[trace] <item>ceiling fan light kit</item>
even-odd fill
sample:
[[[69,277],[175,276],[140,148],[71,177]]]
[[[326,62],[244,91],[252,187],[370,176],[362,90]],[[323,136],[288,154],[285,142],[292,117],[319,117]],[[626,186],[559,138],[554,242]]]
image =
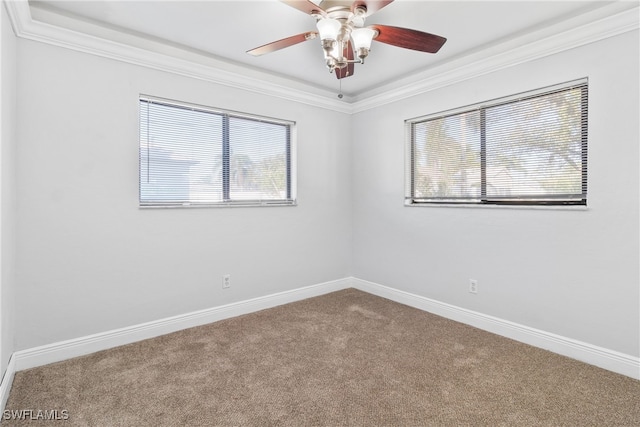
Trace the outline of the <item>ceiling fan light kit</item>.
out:
[[[337,9],[326,12],[324,17],[320,14],[315,14],[317,20],[316,24],[322,44],[323,49],[327,66],[332,73],[336,68],[341,69],[346,67],[352,63],[364,63],[364,59],[368,56],[372,40],[378,34],[375,30],[363,27],[366,10],[365,6],[356,6],[353,12],[348,9]],[[350,59],[344,55],[346,49],[348,54],[354,48],[359,59]]]
[[[360,0],[352,1],[324,0],[317,5],[308,0],[281,0],[286,4],[312,16],[316,19],[317,32],[308,32],[273,42],[247,51],[251,55],[258,56],[319,37],[324,53],[326,64],[330,72],[335,72],[337,78],[341,79],[354,75],[354,63],[364,64],[365,58],[369,55],[372,40],[408,49],[432,53],[436,53],[447,40],[443,37],[415,30],[381,25],[364,26],[365,18],[391,3],[394,0]]]
[[[377,31],[370,28],[357,28],[352,31],[351,36],[353,41],[354,47],[358,53],[358,57],[366,57],[370,49],[372,41],[377,34]],[[361,50],[366,54],[361,54]]]

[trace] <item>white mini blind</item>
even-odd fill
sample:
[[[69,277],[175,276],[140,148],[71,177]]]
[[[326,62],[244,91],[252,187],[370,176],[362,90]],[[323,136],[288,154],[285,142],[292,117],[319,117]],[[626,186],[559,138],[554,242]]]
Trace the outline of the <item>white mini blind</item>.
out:
[[[140,206],[264,205],[294,204],[292,184],[292,127],[294,123],[210,109],[203,107],[145,97],[140,97]]]
[[[587,143],[588,89],[586,80],[491,102],[454,113],[407,120],[407,190],[406,199],[408,204],[439,203],[542,205],[587,205]]]

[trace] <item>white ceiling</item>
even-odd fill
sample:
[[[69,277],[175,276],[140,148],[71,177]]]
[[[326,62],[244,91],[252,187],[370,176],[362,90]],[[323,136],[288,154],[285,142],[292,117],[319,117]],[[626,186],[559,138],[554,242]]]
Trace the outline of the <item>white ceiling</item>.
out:
[[[262,77],[286,78],[296,83],[336,93],[339,89],[339,80],[325,68],[321,46],[316,39],[259,57],[246,54],[246,50],[283,38],[315,29],[315,19],[277,0],[245,1],[173,1],[95,0],[85,1],[33,0],[29,2],[31,19],[134,45],[138,39],[168,46],[175,51],[184,49],[202,54],[254,73],[259,72]],[[503,50],[513,50],[542,36],[554,35],[566,31],[568,26],[585,23],[583,17],[603,16],[598,11],[611,9],[611,1],[454,1],[423,1],[397,0],[366,19],[366,24],[382,24],[410,28],[443,36],[449,39],[437,54],[422,53],[375,42],[365,65],[356,65],[354,76],[342,80],[342,90],[347,98],[355,98],[389,86],[399,79],[406,81],[431,69],[490,52],[493,56]],[[620,9],[637,7],[637,1],[616,2]]]

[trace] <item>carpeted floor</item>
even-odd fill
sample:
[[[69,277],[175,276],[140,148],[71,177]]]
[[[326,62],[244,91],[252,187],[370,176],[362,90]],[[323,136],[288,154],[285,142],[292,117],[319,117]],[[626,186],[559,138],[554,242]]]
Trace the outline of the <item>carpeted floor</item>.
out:
[[[137,426],[550,426],[640,426],[640,381],[636,380],[501,337],[353,289],[349,289],[314,298],[17,373],[6,410],[58,410],[59,417],[68,416],[67,421],[3,421],[2,425]]]

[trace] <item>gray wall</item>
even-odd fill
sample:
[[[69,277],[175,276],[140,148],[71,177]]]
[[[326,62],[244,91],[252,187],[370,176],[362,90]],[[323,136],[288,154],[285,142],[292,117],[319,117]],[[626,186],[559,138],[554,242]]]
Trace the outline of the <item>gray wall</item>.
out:
[[[639,134],[638,35],[636,31],[496,72],[358,114],[354,116],[353,181],[353,230],[354,276],[454,305],[635,356],[640,355],[639,260]],[[403,120],[584,77],[589,77],[588,211],[489,208],[403,207],[404,169],[404,141]],[[468,292],[469,278],[478,279],[479,291],[476,296]]]
[[[13,33],[4,4],[0,4],[0,130],[0,309],[1,313],[0,324],[0,367],[3,375],[5,371],[10,357],[15,350],[15,328],[14,319],[16,311],[14,296],[16,285],[15,274],[16,212],[15,154],[16,138],[16,64],[16,39]]]
[[[17,335],[19,350],[293,289],[350,276],[350,116],[344,114],[51,46],[20,39],[18,46],[18,127],[20,142],[18,149],[18,278],[19,282]],[[215,107],[297,121],[298,207],[163,209],[138,209],[138,97],[141,93]],[[222,274],[231,274],[232,288],[222,290]],[[325,124],[331,123],[331,136],[325,133]]]

